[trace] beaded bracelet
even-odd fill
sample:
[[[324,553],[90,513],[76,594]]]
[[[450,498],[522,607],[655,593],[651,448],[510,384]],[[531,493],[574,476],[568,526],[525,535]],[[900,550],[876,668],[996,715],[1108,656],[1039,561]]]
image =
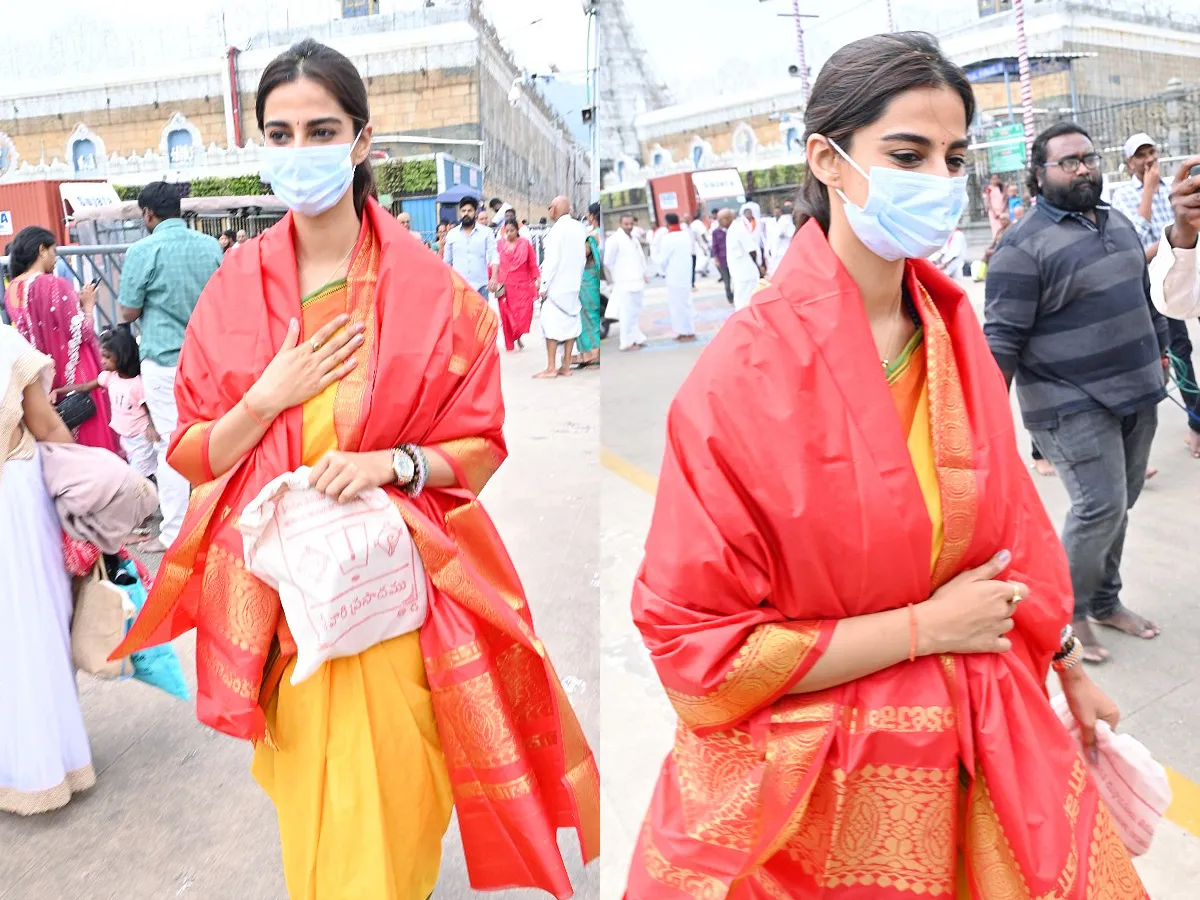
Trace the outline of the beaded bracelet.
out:
[[[1081,642],[1072,635],[1069,639],[1069,646],[1064,645],[1063,649],[1053,657],[1051,664],[1052,669],[1060,674],[1070,670],[1082,661],[1083,649]]]
[[[412,480],[401,489],[410,497],[417,497],[422,493],[427,482],[429,474],[429,467],[427,458],[419,446],[412,444],[404,444],[399,448],[413,460],[415,470]]]
[[[1068,623],[1062,630],[1060,634],[1060,650],[1054,655],[1054,659],[1065,658],[1076,643],[1072,625]]]

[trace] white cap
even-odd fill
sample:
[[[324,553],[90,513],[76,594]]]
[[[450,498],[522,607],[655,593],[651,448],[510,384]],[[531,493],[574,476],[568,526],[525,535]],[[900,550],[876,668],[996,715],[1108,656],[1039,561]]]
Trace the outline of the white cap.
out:
[[[1133,157],[1141,147],[1148,145],[1152,147],[1156,146],[1154,139],[1147,133],[1142,132],[1133,135],[1127,139],[1123,146],[1124,158],[1127,160]]]

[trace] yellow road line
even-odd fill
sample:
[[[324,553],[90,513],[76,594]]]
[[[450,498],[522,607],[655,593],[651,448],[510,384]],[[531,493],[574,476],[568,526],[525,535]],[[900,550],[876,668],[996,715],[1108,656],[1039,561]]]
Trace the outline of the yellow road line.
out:
[[[658,479],[637,465],[624,459],[606,448],[601,447],[601,464],[612,472],[648,494],[654,495],[657,491]]]
[[[1200,837],[1200,785],[1168,767],[1167,772],[1173,796],[1172,803],[1166,814],[1166,818],[1192,834]],[[601,464],[610,471],[652,496],[657,490],[657,478],[637,465],[602,447],[601,452]]]

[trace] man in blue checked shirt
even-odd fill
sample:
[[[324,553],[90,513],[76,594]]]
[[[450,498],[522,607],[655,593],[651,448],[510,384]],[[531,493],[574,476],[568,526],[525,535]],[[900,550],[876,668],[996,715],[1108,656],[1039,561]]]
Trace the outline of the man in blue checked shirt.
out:
[[[1155,258],[1165,228],[1174,222],[1169,186],[1161,181],[1157,150],[1152,138],[1147,133],[1137,133],[1124,143],[1124,155],[1133,180],[1117,186],[1112,195],[1111,206],[1126,216],[1133,223],[1150,262]],[[1180,393],[1187,410],[1189,429],[1186,442],[1193,457],[1200,458],[1200,393],[1196,389],[1196,374],[1192,361],[1193,349],[1185,321],[1168,318],[1169,350],[1179,361],[1183,383],[1180,387]]]
[[[167,465],[166,454],[178,417],[174,394],[176,368],[187,325],[204,287],[222,263],[223,252],[217,239],[187,227],[182,218],[178,185],[155,181],[144,188],[137,200],[150,235],[131,246],[126,253],[118,291],[121,322],[139,322],[141,369],[147,404],[160,439],[155,448],[158,455],[157,483],[163,522],[159,539],[142,546],[147,552],[161,552],[178,537],[187,508],[191,485]]]

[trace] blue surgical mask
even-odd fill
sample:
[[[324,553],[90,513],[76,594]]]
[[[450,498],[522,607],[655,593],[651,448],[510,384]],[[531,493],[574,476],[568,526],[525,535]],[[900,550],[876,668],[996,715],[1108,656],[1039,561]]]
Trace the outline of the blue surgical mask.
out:
[[[337,204],[351,187],[354,175],[354,165],[350,157],[358,139],[357,135],[355,140],[348,144],[296,147],[286,146],[268,147],[264,150],[260,178],[271,185],[273,191],[291,210],[313,218],[327,211]]]
[[[966,176],[948,177],[872,165],[869,175],[833,141],[827,138],[829,144],[869,181],[868,199],[862,208],[851,202],[841,190],[837,192],[843,201],[848,223],[864,246],[883,259],[892,260],[927,257],[945,244],[956,227],[966,203]]]

